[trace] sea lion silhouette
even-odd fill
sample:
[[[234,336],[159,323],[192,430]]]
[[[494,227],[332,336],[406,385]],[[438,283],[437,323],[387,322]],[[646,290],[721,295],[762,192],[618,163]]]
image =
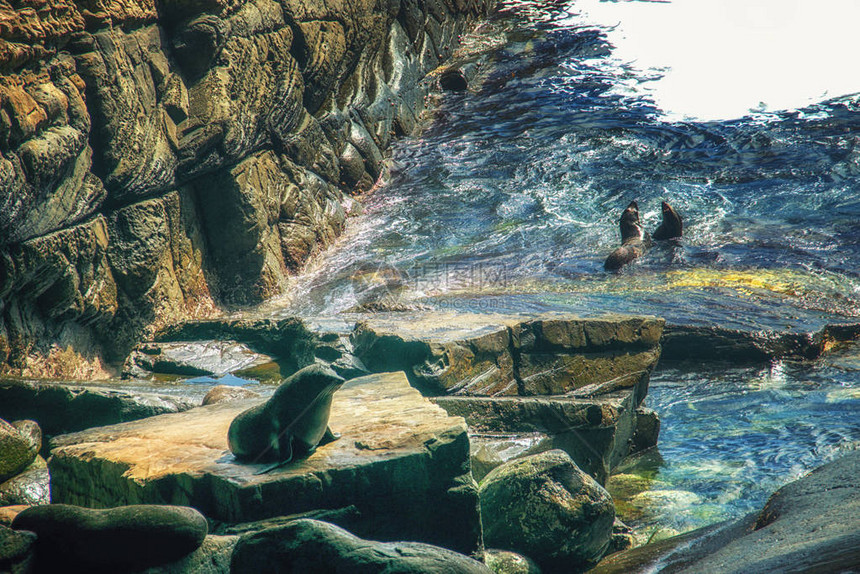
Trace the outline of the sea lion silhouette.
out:
[[[665,201],[661,203],[662,217],[662,222],[651,236],[655,240],[663,240],[679,238],[683,236],[683,221],[680,215]]]
[[[283,382],[268,401],[240,413],[232,422],[228,431],[229,448],[237,459],[243,462],[275,462],[275,464],[261,470],[255,474],[266,473],[297,458],[309,456],[319,445],[331,442],[339,437],[328,426],[333,393],[346,381],[330,368],[315,364],[299,370]]]
[[[651,239],[640,223],[638,205],[636,201],[632,201],[622,213],[619,223],[622,241],[622,245],[614,250],[607,258],[604,264],[605,270],[616,270],[644,254],[651,247]]]

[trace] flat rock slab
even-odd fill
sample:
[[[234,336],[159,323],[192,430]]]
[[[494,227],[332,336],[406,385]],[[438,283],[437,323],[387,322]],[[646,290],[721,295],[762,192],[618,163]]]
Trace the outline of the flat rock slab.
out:
[[[478,548],[480,533],[476,486],[469,473],[469,445],[465,421],[430,403],[411,387],[403,373],[386,373],[352,379],[334,395],[329,425],[343,437],[320,448],[311,456],[264,475],[255,475],[264,465],[238,464],[227,448],[227,430],[235,415],[261,402],[261,398],[204,406],[187,411],[56,437],[50,463],[53,501],[99,508],[139,503],[188,505],[196,508],[211,518],[233,524],[319,509],[332,509],[355,505],[363,518],[354,533],[377,540],[414,540],[432,543],[466,553]]]
[[[577,392],[584,397],[598,396],[622,389],[635,389],[637,404],[645,397],[649,377],[660,356],[660,343],[664,321],[658,318],[615,315],[587,318],[562,314],[544,314],[537,317],[513,315],[442,313],[417,312],[406,314],[381,314],[363,317],[352,335],[354,353],[372,371],[404,370],[414,385],[427,395],[512,396],[556,395]]]

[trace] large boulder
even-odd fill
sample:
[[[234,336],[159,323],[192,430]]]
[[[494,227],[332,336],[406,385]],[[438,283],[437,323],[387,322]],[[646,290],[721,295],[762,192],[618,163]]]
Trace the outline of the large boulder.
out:
[[[469,468],[469,440],[464,419],[450,416],[411,387],[402,372],[367,376],[346,382],[333,396],[329,426],[342,437],[317,448],[313,454],[267,473],[256,474],[268,465],[237,462],[228,450],[228,428],[238,414],[263,402],[263,398],[216,404],[124,424],[102,427],[55,438],[50,463],[53,502],[99,507],[141,503],[190,505],[214,520],[233,523],[252,521],[322,509],[339,509],[353,504],[362,515],[355,528],[356,535],[384,541],[405,539],[426,542],[469,554],[480,546],[480,525],[477,490]]]
[[[762,574],[774,572],[804,572],[827,573],[853,572],[860,563],[860,485],[857,478],[860,473],[860,451],[855,451],[783,487],[774,493],[760,512],[751,514],[737,521],[719,524],[612,555],[599,564],[593,573],[606,574],[651,570],[658,564],[662,572],[750,574]]]
[[[4,481],[20,473],[32,463],[38,453],[40,444],[34,444],[32,436],[21,433],[18,428],[0,418],[0,481]]]
[[[483,479],[479,490],[485,542],[489,547],[513,550],[533,558],[547,571],[568,572],[585,567],[598,561],[609,547],[615,514],[611,497],[601,486],[577,467],[566,453],[557,449],[513,461],[494,470]]]
[[[18,514],[12,522],[12,529],[34,532],[37,536],[36,552],[40,570],[46,571],[79,570],[110,572],[134,570],[178,560],[200,547],[209,529],[206,520],[198,511],[188,507],[149,505],[128,506],[101,510],[59,504],[33,507]]]
[[[444,548],[415,542],[391,542],[385,543],[363,540],[335,525],[310,519],[300,519],[279,527],[245,535],[239,541],[233,553],[231,572],[238,574],[261,574],[271,572],[297,572],[368,574],[387,572],[405,574],[490,574],[491,570],[478,561]]]

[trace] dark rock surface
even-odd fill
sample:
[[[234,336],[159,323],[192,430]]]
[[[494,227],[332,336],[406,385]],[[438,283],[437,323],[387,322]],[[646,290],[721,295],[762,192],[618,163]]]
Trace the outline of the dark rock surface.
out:
[[[58,504],[28,508],[16,516],[12,523],[14,530],[35,532],[37,536],[36,555],[39,569],[43,571],[82,570],[109,572],[139,569],[174,561],[187,555],[200,547],[208,531],[207,521],[198,511],[188,507],[148,505],[126,506],[111,509],[97,510],[74,506]]]
[[[781,488],[773,494],[762,510],[736,522],[716,525],[613,555],[603,561],[592,571],[596,574],[650,572],[659,563],[661,572],[762,574],[776,572],[813,572],[822,574],[857,571],[860,560],[860,451],[854,451]]]
[[[513,461],[495,469],[482,480],[479,491],[485,542],[488,547],[512,550],[533,558],[545,572],[568,572],[581,570],[600,559],[609,547],[615,513],[611,497],[598,483],[581,471],[564,451],[554,450]]]
[[[224,0],[85,3],[53,0],[38,7],[0,1],[0,103],[0,370],[24,376],[69,376],[83,365],[103,374],[104,361],[119,361],[135,343],[168,323],[214,315],[219,307],[255,303],[282,290],[286,278],[340,234],[353,203],[348,194],[369,189],[383,171],[383,153],[394,135],[412,133],[427,105],[425,98],[433,84],[424,78],[459,46],[459,37],[492,4],[487,0],[385,1]]]
[[[0,572],[15,574],[24,574],[32,572],[35,565],[34,554],[34,547],[36,540],[36,535],[31,532],[20,532],[0,524]]]
[[[761,362],[779,358],[814,359],[820,356],[836,343],[853,340],[860,335],[860,324],[835,324],[828,325],[817,331],[805,332],[789,332],[753,331],[733,329],[715,326],[690,326],[666,325],[661,342],[663,349],[662,356],[663,360],[726,361],[734,363]]]
[[[19,474],[32,463],[39,451],[40,441],[35,445],[32,436],[21,433],[17,427],[10,424],[4,420],[0,419],[0,481],[4,481]]]
[[[0,417],[15,419],[32,419],[38,422],[45,435],[49,436],[149,417],[164,413],[184,411],[194,406],[181,399],[149,394],[134,394],[128,392],[55,383],[4,379],[0,381]]]
[[[383,543],[364,540],[332,524],[302,518],[279,527],[245,535],[237,543],[232,559],[231,572],[238,574],[259,574],[273,572],[297,572],[372,574],[383,572],[406,574],[488,574],[492,572],[482,563],[447,549],[415,542],[393,542]]]

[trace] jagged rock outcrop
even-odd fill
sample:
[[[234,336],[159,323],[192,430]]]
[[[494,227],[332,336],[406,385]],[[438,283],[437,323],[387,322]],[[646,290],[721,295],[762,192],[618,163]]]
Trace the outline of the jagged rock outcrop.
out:
[[[281,291],[286,277],[340,234],[353,203],[346,194],[370,188],[382,170],[383,153],[394,136],[414,130],[429,88],[425,76],[457,47],[460,35],[475,18],[487,10],[491,0],[312,2],[301,0],[150,0],[146,2],[49,0],[36,7],[0,0],[0,159],[0,370],[32,375],[71,374],[90,377],[104,371],[104,361],[118,360],[142,337],[177,320],[210,316],[221,306],[253,304]]]

